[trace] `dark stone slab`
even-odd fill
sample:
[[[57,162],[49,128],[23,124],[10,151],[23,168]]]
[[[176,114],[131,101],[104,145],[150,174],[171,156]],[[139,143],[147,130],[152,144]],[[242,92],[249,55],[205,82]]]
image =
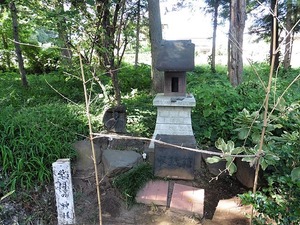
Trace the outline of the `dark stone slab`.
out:
[[[160,49],[158,51],[156,68],[161,71],[192,71],[194,68],[194,61],[195,45],[189,40],[183,40],[169,41],[163,40],[161,43]]]
[[[106,110],[103,117],[103,122],[106,129],[107,130],[111,132],[122,133],[126,133],[126,125],[127,119],[126,114],[126,110],[125,106],[116,106],[118,107],[113,107]]]
[[[134,166],[141,162],[142,162],[142,155],[134,151],[120,150],[104,150],[103,152],[102,159],[104,167],[105,174],[109,177],[113,177],[117,175],[125,172],[129,170]]]
[[[245,162],[240,159],[242,158],[236,158],[237,171],[236,174],[237,179],[245,186],[249,188],[253,188],[254,181],[255,177],[255,170],[252,166],[251,168],[248,162]]]
[[[178,179],[193,180],[194,178],[195,152],[174,147],[166,145],[155,143],[154,152],[154,175],[160,177]],[[156,139],[164,142],[180,146],[192,148],[196,148],[196,141],[194,136],[186,135],[163,135],[157,134]]]

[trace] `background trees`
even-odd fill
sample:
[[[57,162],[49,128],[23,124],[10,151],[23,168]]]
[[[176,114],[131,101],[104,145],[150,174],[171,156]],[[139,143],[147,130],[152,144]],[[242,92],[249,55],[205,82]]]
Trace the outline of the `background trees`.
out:
[[[294,35],[299,31],[300,27],[298,23],[300,10],[300,6],[298,1],[289,0],[285,1],[278,1],[277,14],[277,18],[279,22],[274,35],[271,31],[274,12],[276,0],[272,0],[270,1],[260,1],[260,4],[256,1],[250,1],[250,12],[248,13],[253,13],[263,15],[260,17],[255,17],[254,21],[250,28],[250,33],[256,34],[260,40],[266,41],[270,43],[270,55],[273,55],[272,49],[272,45],[273,35],[277,36],[273,39],[275,40],[276,50],[280,45],[284,47],[281,47],[276,53],[275,66],[277,69],[282,60],[285,69],[290,68],[291,59],[291,55],[293,47],[293,43]]]
[[[21,45],[18,52],[23,51],[22,55],[25,59],[25,66],[29,73],[42,73],[54,69],[76,65],[77,47],[81,46],[81,54],[85,64],[101,70],[107,72],[114,82],[116,102],[120,102],[117,83],[118,77],[117,71],[121,65],[127,46],[136,46],[136,65],[138,62],[140,25],[149,27],[150,31],[149,36],[152,48],[152,66],[153,88],[154,92],[162,92],[163,86],[163,75],[155,69],[155,52],[162,38],[162,34],[159,9],[159,1],[132,0],[104,1],[95,0],[89,1],[58,0],[54,1],[42,0],[40,1],[19,1],[16,8],[19,13],[21,24],[19,28],[19,41],[32,44],[43,48]],[[230,28],[228,35],[228,73],[234,87],[242,82],[242,61],[243,37],[246,14],[245,10],[246,6],[245,1],[215,0],[206,0],[207,11],[212,13],[213,22],[212,27],[212,34],[211,69],[215,72],[215,66],[217,27],[220,20],[230,22]],[[280,61],[282,61],[285,69],[290,67],[293,39],[299,28],[297,19],[299,14],[299,5],[297,1],[289,0],[287,1],[279,1],[278,14],[278,19],[282,21],[274,34],[277,47],[284,43],[276,53],[275,65],[278,67]],[[273,40],[271,30],[272,20],[275,0],[269,1],[260,1],[252,0],[247,3],[248,14],[263,15],[259,17],[255,16],[250,32],[257,35],[262,40],[269,41],[271,46]],[[2,48],[1,67],[8,70],[16,63],[12,54],[13,38],[12,26],[10,22],[13,18],[7,4],[3,0],[1,23],[3,28],[1,32],[1,42]],[[192,11],[199,10],[192,7],[192,1],[185,1],[179,0],[171,6],[176,10],[188,6]],[[146,8],[149,10],[149,18],[144,17]],[[20,64],[21,75],[26,73]],[[50,45],[56,48],[46,48]],[[270,47],[270,56],[273,51]],[[21,59],[17,61],[23,64]]]

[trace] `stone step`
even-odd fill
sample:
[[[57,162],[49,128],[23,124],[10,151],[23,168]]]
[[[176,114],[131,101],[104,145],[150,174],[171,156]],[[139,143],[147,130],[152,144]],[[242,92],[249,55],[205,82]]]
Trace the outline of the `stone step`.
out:
[[[194,214],[203,215],[204,203],[204,189],[200,189],[185,185],[175,183],[172,191],[170,188],[169,187],[169,181],[164,181],[159,180],[157,181],[151,181],[146,184],[138,193],[135,200],[139,203],[142,203],[150,205],[154,204],[163,206],[170,207],[170,210],[175,211],[181,211],[190,214]],[[168,205],[168,194],[172,195],[171,196],[170,205]],[[170,190],[173,193],[168,193]]]

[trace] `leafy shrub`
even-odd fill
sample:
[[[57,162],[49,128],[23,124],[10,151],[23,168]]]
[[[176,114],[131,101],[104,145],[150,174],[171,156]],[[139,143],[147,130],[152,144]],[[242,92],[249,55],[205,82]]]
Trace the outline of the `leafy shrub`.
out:
[[[156,109],[152,103],[154,97],[144,92],[136,93],[132,92],[131,94],[124,97],[123,101],[127,108],[127,131],[138,136],[151,137],[154,131],[156,119]]]
[[[24,55],[27,62],[26,68],[27,66],[28,73],[35,74],[39,74],[52,72],[57,70],[59,66],[60,56],[60,51],[57,49],[52,48],[44,49],[36,47],[30,46],[26,46],[26,44],[23,48]]]
[[[196,100],[196,106],[192,111],[193,128],[197,140],[201,143],[211,145],[220,137],[227,139],[231,137],[234,126],[233,120],[237,114],[242,109],[243,105],[240,96],[237,92],[230,84],[226,76],[219,74],[212,74],[204,68],[197,68],[194,72],[189,74],[188,79],[188,89],[194,96]]]
[[[119,83],[121,91],[123,94],[127,94],[131,92],[134,88],[140,91],[149,91],[150,93],[151,87],[151,69],[149,65],[144,64],[138,65],[136,68],[134,65],[124,64],[119,71],[118,75],[119,79]]]

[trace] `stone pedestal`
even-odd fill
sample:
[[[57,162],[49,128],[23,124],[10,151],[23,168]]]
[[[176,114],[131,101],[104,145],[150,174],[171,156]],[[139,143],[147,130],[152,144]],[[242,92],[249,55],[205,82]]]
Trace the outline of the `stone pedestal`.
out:
[[[157,116],[156,125],[153,137],[154,140],[157,134],[174,135],[189,135],[193,136],[193,133],[191,119],[191,110],[196,104],[195,98],[192,95],[188,96],[166,96],[162,93],[158,93],[153,101],[153,105],[157,107]],[[154,150],[154,144],[155,143],[151,142],[149,148]]]
[[[167,137],[167,140],[160,140],[171,144],[180,145],[192,148],[196,148],[196,141],[194,137],[192,126],[191,115],[192,108],[196,105],[196,101],[192,95],[182,96],[167,96],[163,94],[158,94],[153,101],[153,105],[157,107],[157,117],[155,130],[153,135],[153,139],[159,140]],[[156,175],[181,179],[193,179],[193,172],[195,168],[199,163],[195,163],[195,159],[200,159],[196,156],[200,153],[191,152],[189,153],[180,149],[167,147],[167,149],[159,147],[152,141],[149,146],[148,154],[151,160],[152,157],[156,168],[154,168]],[[181,160],[183,156],[187,158],[183,160],[189,163],[184,163],[183,168],[181,168],[180,163],[176,162],[176,160]],[[168,157],[168,160],[161,160],[165,157]],[[164,162],[163,164],[168,164],[163,166],[158,164]],[[192,168],[187,168],[189,164]],[[180,169],[185,169],[183,174],[183,172]],[[178,175],[176,171],[180,171]],[[164,168],[168,170],[162,170]]]

